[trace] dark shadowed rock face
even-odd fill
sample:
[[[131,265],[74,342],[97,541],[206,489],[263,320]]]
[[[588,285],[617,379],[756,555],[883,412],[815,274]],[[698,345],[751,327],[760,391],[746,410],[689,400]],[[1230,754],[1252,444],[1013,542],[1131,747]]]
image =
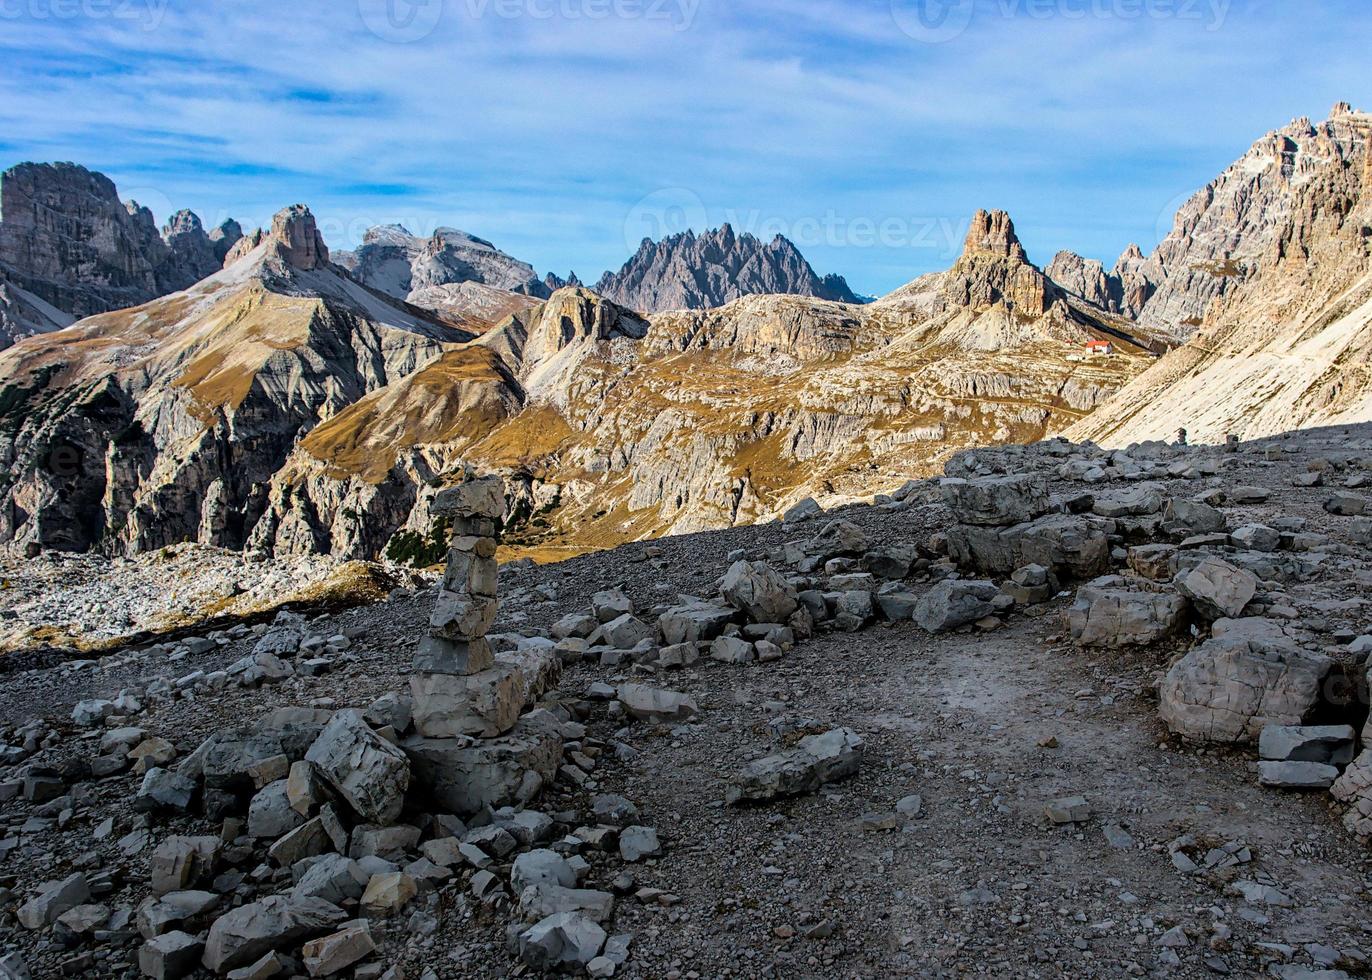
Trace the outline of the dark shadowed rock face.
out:
[[[189,210],[181,210],[171,217],[160,233],[169,253],[166,259],[157,269],[157,284],[160,293],[168,293],[181,290],[220,270],[228,252],[243,235],[237,223],[231,220],[225,222],[214,230],[214,237],[206,233],[199,217]]]
[[[23,163],[0,174],[0,273],[13,285],[65,314],[82,317],[141,304],[167,293],[184,289],[220,268],[223,256],[242,233],[231,220],[216,228],[214,241],[205,233],[198,217],[188,211],[177,212],[160,234],[152,212],[134,202],[122,203],[113,182],[102,174],[71,163],[41,164]],[[27,332],[42,332],[45,324],[30,319]]]
[[[639,250],[618,273],[605,273],[594,290],[615,302],[645,312],[717,308],[748,294],[791,294],[849,303],[861,302],[840,276],[819,277],[792,243],[779,235],[768,244],[748,234],[737,235],[728,224],[700,236],[691,231],[656,242],[645,239]]]

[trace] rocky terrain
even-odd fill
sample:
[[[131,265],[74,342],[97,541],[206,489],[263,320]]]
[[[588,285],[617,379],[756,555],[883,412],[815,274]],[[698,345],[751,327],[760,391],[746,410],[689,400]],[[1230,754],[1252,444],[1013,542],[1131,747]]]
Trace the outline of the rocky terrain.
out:
[[[1193,440],[1210,442],[1369,419],[1369,116],[1341,104],[1324,124],[1300,120],[1263,140],[1180,211],[1174,231],[1151,258],[1132,247],[1114,269],[1062,252],[1043,270],[1029,259],[1004,212],[978,212],[957,262],[865,305],[814,272],[784,239],[766,245],[728,229],[648,243],[623,271],[590,289],[536,272],[486,241],[446,228],[423,240],[397,226],[374,229],[356,254],[332,255],[303,205],[281,212],[272,227],[242,236],[232,222],[208,235],[193,214],[177,214],[160,238],[145,211],[120,204],[109,181],[75,167],[16,168],[5,181],[8,252],[49,277],[0,284],[0,330],[23,339],[0,359],[0,539],[14,555],[45,549],[134,554],[186,541],[263,556],[322,554],[348,559],[434,560],[444,532],[428,506],[469,464],[501,475],[512,500],[505,547],[543,560],[642,539],[777,518],[810,497],[827,506],[891,490],[970,446],[1022,444],[1062,431],[1112,447],[1187,431]],[[112,302],[111,289],[157,291],[222,264],[224,268],[149,303],[72,322],[42,295]],[[81,236],[108,242],[133,279],[100,278],[112,259]],[[123,240],[140,240],[144,262],[128,259]]]
[[[241,229],[230,219],[207,234],[197,216],[188,211],[177,212],[159,234],[152,213],[135,202],[121,203],[114,184],[107,177],[74,164],[22,164],[0,174],[0,350],[18,337],[65,327],[74,318],[135,306],[162,295],[185,289],[221,268],[225,257],[241,235]]]
[[[1024,257],[1007,215],[982,215],[969,239],[967,253],[954,269],[868,307],[786,296],[749,297],[713,311],[660,314],[647,320],[586,290],[568,289],[340,412],[311,431],[275,482],[263,525],[311,523],[322,549],[340,557],[369,557],[384,550],[395,531],[427,538],[433,530],[427,507],[436,483],[468,462],[506,474],[521,520],[507,540],[548,553],[765,519],[814,494],[830,498],[898,486],[913,472],[929,472],[956,447],[1037,439],[1063,418],[1080,418],[1150,359],[1122,322],[1062,296]],[[361,536],[340,533],[333,515],[352,510],[373,515]],[[1085,356],[1086,341],[1107,335],[1120,345],[1117,357]],[[295,545],[256,531],[254,541],[279,553]]]
[[[427,501],[468,462],[501,472],[517,500],[515,543],[539,549],[587,549],[633,538],[742,523],[778,514],[808,496],[860,496],[937,467],[950,451],[970,445],[1032,440],[1079,419],[1145,367],[1147,342],[1131,336],[1129,323],[1063,293],[1027,260],[1006,214],[980,214],[957,265],[865,307],[794,296],[747,297],[718,310],[657,315],[650,321],[583,288],[566,287],[531,309],[521,302],[496,326],[432,313],[369,288],[333,261],[307,210],[297,206],[234,245],[223,271],[141,308],[91,318],[0,354],[0,460],[5,460],[0,536],[17,546],[135,553],[186,540],[269,555],[324,553],[343,558],[396,557],[435,532]],[[1105,337],[1118,347],[1112,357],[1090,356],[1085,344]]]
[[[9,976],[446,978],[552,974],[631,977],[750,976],[1278,977],[1335,980],[1366,974],[1372,753],[1366,746],[1372,531],[1372,427],[1360,425],[1209,448],[1147,443],[1112,452],[1060,440],[959,454],[941,478],[912,481],[890,496],[824,513],[811,505],[784,522],[636,543],[553,566],[493,562],[503,480],[465,478],[431,502],[450,530],[442,578],[339,613],[303,604],[274,618],[113,648],[97,659],[6,657],[0,700],[1,963]]]
[[[1091,302],[1138,321],[1142,330],[1180,342],[1190,338],[1220,300],[1250,283],[1289,242],[1293,223],[1303,231],[1313,231],[1308,221],[1301,227],[1302,211],[1309,212],[1311,194],[1340,180],[1347,169],[1360,170],[1367,157],[1369,115],[1341,102],[1332,108],[1329,119],[1318,124],[1302,117],[1258,140],[1249,151],[1216,179],[1185,202],[1177,212],[1172,230],[1147,258],[1136,245],[1130,245],[1109,274],[1099,262],[1065,252],[1057,255],[1047,271],[1057,282]]]
[[[1141,375],[1090,418],[1075,426],[1072,435],[1114,445],[1169,436],[1183,425],[1194,439],[1220,443],[1229,433],[1248,439],[1303,428],[1372,419],[1372,183],[1372,116],[1342,107],[1320,128],[1301,121],[1269,140],[1266,149],[1283,148],[1280,168],[1256,150],[1220,181],[1219,189],[1229,187],[1238,171],[1258,180],[1257,190],[1280,188],[1281,207],[1266,207],[1262,233],[1244,236],[1243,270],[1223,291],[1224,298],[1198,313],[1196,336]],[[1253,202],[1257,191],[1243,192],[1243,200]]]
[[[850,304],[860,302],[841,276],[830,275],[820,279],[792,242],[779,235],[767,244],[747,233],[739,235],[728,225],[698,235],[691,230],[655,242],[645,238],[636,254],[616,273],[606,272],[593,288],[608,300],[643,313],[718,308],[744,296],[774,294],[797,295]]]
[[[281,211],[271,229],[245,237],[227,254],[225,269],[190,288],[139,307],[93,317],[0,353],[0,457],[5,464],[0,536],[63,550],[82,550],[122,540],[134,552],[188,540],[240,549],[265,506],[268,484],[302,435],[323,419],[473,336],[421,311],[389,303],[336,269],[308,211],[299,207]],[[272,533],[283,540],[309,531],[277,524]],[[308,539],[300,538],[299,553],[313,550]]]

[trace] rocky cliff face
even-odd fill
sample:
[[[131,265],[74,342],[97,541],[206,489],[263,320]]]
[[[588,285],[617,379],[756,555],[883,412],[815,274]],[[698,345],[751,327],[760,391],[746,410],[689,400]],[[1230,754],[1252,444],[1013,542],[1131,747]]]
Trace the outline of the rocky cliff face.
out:
[[[655,243],[645,239],[639,250],[618,273],[605,273],[595,287],[596,292],[623,306],[646,312],[716,308],[747,295],[770,294],[798,295],[846,303],[860,302],[840,276],[818,277],[793,244],[781,236],[766,244],[749,234],[737,235],[729,225],[699,236],[689,231]]]
[[[1303,117],[1257,141],[1245,155],[1178,209],[1172,230],[1151,255],[1145,257],[1137,245],[1130,245],[1108,274],[1099,263],[1068,252],[1059,253],[1047,271],[1050,278],[1070,292],[1094,304],[1137,321],[1141,331],[1167,339],[1172,346],[1186,341],[1195,331],[1215,303],[1243,285],[1258,270],[1262,256],[1272,248],[1305,197],[1308,187],[1334,179],[1352,163],[1362,159],[1367,138],[1363,115],[1342,102],[1334,107],[1328,120],[1317,124]]]
[[[1183,425],[1195,440],[1217,442],[1229,434],[1251,439],[1297,428],[1372,420],[1372,183],[1372,163],[1368,152],[1372,115],[1342,110],[1331,123],[1313,129],[1312,141],[1332,154],[1315,165],[1292,148],[1289,175],[1261,172],[1290,183],[1290,197],[1265,233],[1266,248],[1244,258],[1243,271],[1210,308],[1191,341],[1159,362],[1072,431],[1112,445],[1170,436]],[[1257,171],[1263,157],[1250,164]]]
[[[235,223],[225,222],[212,242],[192,212],[178,212],[160,234],[150,211],[133,202],[122,204],[112,181],[103,175],[71,163],[48,164],[24,163],[0,174],[0,277],[61,313],[77,318],[132,306],[187,287],[222,267],[222,258],[238,233]],[[51,329],[55,320],[45,315],[19,312],[19,303],[12,295],[7,316],[17,325],[0,331],[0,345],[7,336],[25,335]]]
[[[472,336],[381,300],[328,263],[328,252],[307,209],[297,206],[278,214],[271,229],[242,240],[230,254],[231,265],[190,288],[136,308],[87,318],[67,329],[29,339],[0,355],[0,467],[0,538],[64,549],[146,550],[185,539],[241,548],[266,506],[269,484],[303,434],[363,396],[414,370]],[[276,531],[299,550],[310,550],[300,530],[287,526]]]

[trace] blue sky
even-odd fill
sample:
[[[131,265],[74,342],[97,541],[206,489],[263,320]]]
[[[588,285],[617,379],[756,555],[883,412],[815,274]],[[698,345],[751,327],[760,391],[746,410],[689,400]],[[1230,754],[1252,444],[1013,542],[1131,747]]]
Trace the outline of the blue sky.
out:
[[[1130,240],[1152,249],[1179,204],[1269,131],[1302,114],[1321,120],[1337,99],[1372,109],[1372,76],[1366,60],[1372,5],[1359,0],[591,0],[0,0],[0,164],[68,158],[102,171],[161,218],[189,206],[210,224],[229,215],[254,226],[288,203],[309,203],[334,248],[356,243],[366,226],[400,220],[419,233],[450,224],[486,238],[539,268],[591,278],[622,263],[642,236],[730,221],[740,230],[791,236],[820,273],[841,272],[859,292],[881,293],[950,263],[976,207],[1010,210],[1032,259],[1043,264],[1061,247],[1111,262]]]

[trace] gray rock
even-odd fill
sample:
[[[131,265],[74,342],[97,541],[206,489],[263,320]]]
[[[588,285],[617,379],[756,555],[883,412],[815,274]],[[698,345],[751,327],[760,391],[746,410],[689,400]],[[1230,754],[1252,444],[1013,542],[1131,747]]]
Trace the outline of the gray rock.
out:
[[[370,878],[355,860],[340,854],[326,854],[314,861],[298,879],[291,891],[291,896],[298,899],[311,898],[318,899],[340,906],[346,901],[360,899]]]
[[[520,798],[533,777],[538,786],[552,781],[562,757],[562,740],[557,722],[535,712],[524,717],[504,736],[472,743],[468,740],[412,738],[401,744],[411,762],[417,780],[441,811],[465,816],[479,812],[485,806],[497,807],[525,801]]]
[[[410,779],[409,764],[404,753],[371,730],[357,710],[337,711],[305,756],[361,818],[367,822],[385,824],[392,823],[399,816]]]
[[[72,720],[77,726],[88,727],[99,725],[116,712],[114,702],[103,699],[87,699],[77,703],[72,712]]]
[[[135,923],[140,934],[146,939],[151,939],[182,925],[200,919],[220,904],[221,897],[213,892],[197,890],[171,892],[159,897],[150,897],[138,907]]]
[[[1181,498],[1174,498],[1169,500],[1164,511],[1164,521],[1165,525],[1183,529],[1190,534],[1204,534],[1221,532],[1226,529],[1227,523],[1222,512],[1209,504],[1200,501]]]
[[[915,622],[928,632],[935,633],[949,631],[974,622],[995,613],[990,601],[1000,592],[995,584],[988,581],[945,580],[938,583],[917,601],[913,615]]]
[[[1292,789],[1329,789],[1339,777],[1339,770],[1333,766],[1315,762],[1301,761],[1265,761],[1259,761],[1259,778],[1262,785],[1270,787]]]
[[[738,561],[730,567],[720,586],[721,595],[730,605],[746,614],[754,623],[784,623],[797,609],[798,603],[795,591],[779,573],[763,562]]]
[[[546,849],[536,849],[521,854],[515,860],[511,870],[511,883],[515,892],[519,893],[531,885],[544,884],[551,884],[566,888],[574,888],[577,883],[576,873],[566,859],[554,851]]]
[[[267,785],[252,798],[248,811],[247,832],[255,838],[278,838],[305,823],[307,818],[291,807],[287,791],[288,779],[281,779]]]
[[[1365,497],[1345,492],[1338,492],[1324,502],[1324,508],[1328,513],[1338,516],[1356,517],[1372,512],[1372,501]]]
[[[623,591],[615,589],[598,592],[592,596],[591,605],[592,613],[599,624],[605,624],[626,615],[631,615],[635,612],[633,603]]]
[[[193,972],[199,967],[204,944],[194,936],[184,932],[172,931],[149,940],[138,950],[139,968],[144,975],[155,980],[179,980]]]
[[[823,784],[846,778],[856,773],[862,761],[865,745],[860,735],[850,729],[840,728],[822,734],[806,736],[790,749],[750,763],[732,780],[726,790],[726,802],[733,804],[748,801],[764,801],[816,791]]]
[[[587,917],[575,912],[566,912],[548,916],[520,934],[518,938],[519,953],[524,962],[535,970],[549,970],[559,967],[583,967],[599,954],[608,936],[603,928]]]
[[[658,627],[663,636],[664,643],[668,645],[708,642],[718,637],[733,619],[736,614],[733,609],[706,602],[696,601],[673,607],[659,616]]]
[[[351,924],[340,931],[308,941],[302,949],[302,960],[307,973],[312,977],[324,977],[338,974],[371,954],[376,948],[367,923]]]
[[[1341,767],[1353,762],[1355,735],[1354,729],[1347,725],[1313,726],[1307,727],[1297,726],[1267,725],[1262,729],[1259,740],[1260,759],[1281,762],[1289,761],[1310,762]]]
[[[217,919],[211,927],[206,941],[203,962],[210,970],[220,973],[249,964],[268,952],[287,947],[309,937],[327,931],[345,919],[347,914],[331,903],[315,898],[298,898],[274,895],[234,909]]]
[[[64,913],[89,901],[91,894],[90,887],[84,874],[78,872],[60,880],[48,881],[39,886],[38,893],[18,909],[16,917],[21,925],[30,930],[36,930],[53,923]]]
[[[980,526],[1005,527],[1030,521],[1044,514],[1050,507],[1045,481],[1041,475],[1025,473],[969,480],[959,479],[948,479],[941,481],[940,488],[944,503],[960,523]]]
[[[1080,646],[1122,647],[1134,645],[1147,646],[1178,633],[1183,625],[1186,611],[1186,601],[1174,592],[1151,592],[1112,586],[1122,580],[1108,578],[1079,588],[1075,601],[1065,614],[1072,640]]]
[[[445,674],[413,674],[410,679],[410,690],[413,709],[413,724],[418,734],[427,738],[450,738],[460,736],[494,738],[507,732],[514,726],[524,706],[525,678],[519,668],[501,662],[488,670],[471,675]]]
[[[1159,686],[1159,714],[1172,732],[1193,739],[1220,742],[1255,742],[1266,725],[1300,725],[1319,702],[1322,683],[1332,664],[1324,655],[1306,652],[1289,640],[1266,631],[1247,629],[1225,633],[1210,639],[1173,665]]]
[[[699,711],[694,698],[680,692],[660,689],[638,684],[621,684],[617,690],[617,698],[632,717],[653,722],[672,722],[689,721],[698,715]]]
[[[656,637],[655,629],[628,612],[599,627],[601,634],[608,645],[617,650],[630,650],[643,641],[653,641]]]
[[[149,870],[153,895],[161,895],[185,890],[193,884],[210,876],[222,850],[222,843],[218,837],[205,836],[199,837],[172,836],[165,839],[156,847],[149,859]]]
[[[135,809],[146,811],[162,809],[186,811],[189,807],[196,791],[196,784],[188,778],[176,772],[154,767],[146,772],[133,802]]]
[[[661,854],[661,847],[656,830],[643,826],[632,826],[624,828],[620,833],[618,844],[621,857],[629,863],[635,863],[649,857],[655,857]]]
[[[1274,552],[1278,550],[1281,544],[1281,533],[1265,525],[1249,524],[1232,531],[1230,537],[1236,547],[1259,552]]]
[[[1191,569],[1179,572],[1174,580],[1177,590],[1193,603],[1199,613],[1210,619],[1237,618],[1256,594],[1258,582],[1254,575],[1217,558],[1207,558]]]
[[[949,528],[947,536],[949,556],[961,566],[977,569],[984,573],[1005,576],[1026,565],[1037,564],[1049,569],[1059,576],[1080,579],[1090,579],[1107,572],[1110,564],[1110,545],[1107,528],[1110,522],[1097,518],[1065,514],[1052,514],[1027,523],[1005,528],[997,528],[960,525]]]
[[[735,636],[719,636],[711,644],[709,653],[711,659],[727,663],[747,663],[759,659],[754,644]]]

